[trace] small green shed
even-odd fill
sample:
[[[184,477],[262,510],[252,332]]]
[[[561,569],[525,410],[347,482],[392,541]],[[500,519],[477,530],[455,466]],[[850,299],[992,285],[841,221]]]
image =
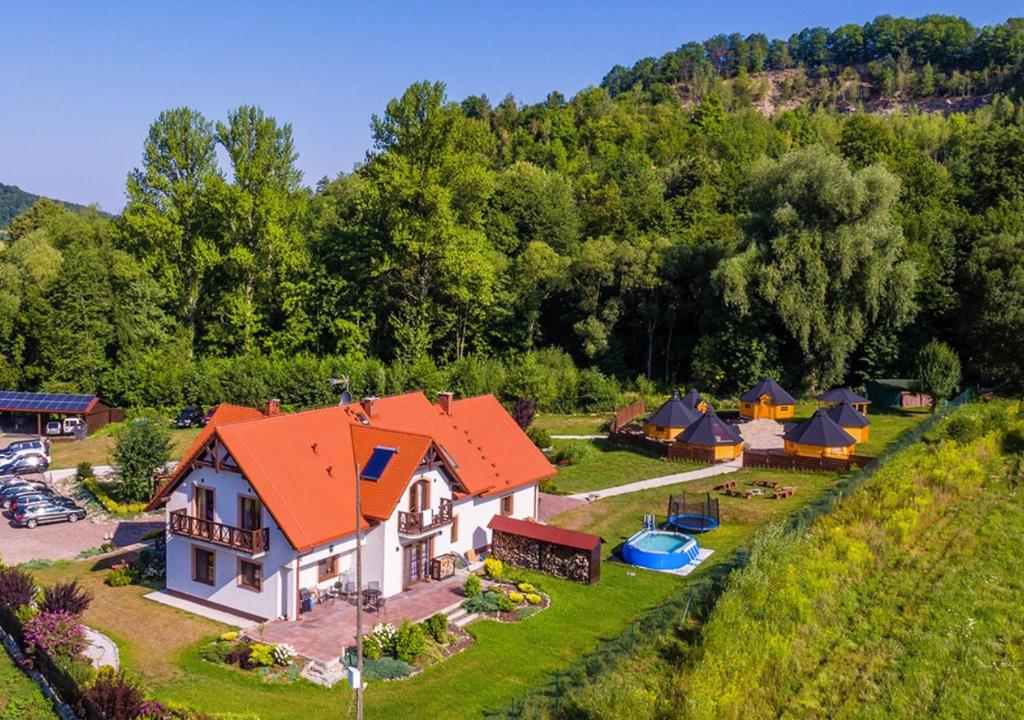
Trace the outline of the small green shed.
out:
[[[933,399],[929,395],[917,392],[914,388],[914,383],[913,379],[888,378],[890,379],[877,379],[868,381],[866,387],[868,397],[876,407],[901,408],[911,408],[930,407]]]

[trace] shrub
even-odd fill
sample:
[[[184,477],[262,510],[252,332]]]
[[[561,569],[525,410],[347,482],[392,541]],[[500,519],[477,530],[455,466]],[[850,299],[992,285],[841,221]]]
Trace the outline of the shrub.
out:
[[[94,681],[83,691],[82,704],[92,711],[80,713],[85,716],[105,718],[103,720],[134,720],[140,716],[145,702],[145,697],[141,688],[122,673],[109,668],[104,668],[99,671]]]
[[[586,369],[579,372],[577,385],[578,403],[584,410],[593,411],[614,410],[620,393],[620,385],[614,378],[606,376],[596,369]]]
[[[31,605],[21,605],[14,610],[14,615],[18,622],[23,626],[34,617],[39,614],[39,610],[35,607]]]
[[[503,569],[502,579],[513,584],[525,583],[527,579],[525,571],[521,569],[506,565]]]
[[[574,441],[568,443],[556,452],[554,459],[556,463],[574,465],[582,464],[592,453],[592,449],[590,443],[586,441]]]
[[[276,665],[283,666],[288,666],[295,660],[297,653],[294,647],[287,643],[281,643],[274,646],[271,654]]]
[[[82,484],[103,508],[108,513],[112,515],[124,516],[133,515],[143,512],[147,506],[147,502],[128,503],[120,502],[111,497],[103,485],[94,478],[87,478],[82,480]]]
[[[369,661],[364,664],[364,677],[367,679],[387,680],[407,677],[413,673],[414,669],[412,665],[400,659],[387,657]]]
[[[520,582],[517,586],[518,590],[524,593],[531,593],[535,590],[534,585],[528,582]]]
[[[541,450],[551,447],[552,441],[551,434],[545,429],[538,427],[532,427],[527,431],[527,435],[534,444]]]
[[[519,592],[510,592],[507,596],[511,601],[517,604],[522,603],[524,599],[524,594]]]
[[[132,584],[136,578],[135,570],[131,564],[125,560],[112,566],[111,571],[106,577],[105,582],[108,586],[115,587],[119,587]]]
[[[981,418],[970,412],[962,411],[949,418],[946,422],[945,435],[960,444],[968,444],[978,439],[984,432],[984,426]]]
[[[41,612],[26,623],[24,627],[25,645],[32,650],[41,650],[55,660],[69,661],[79,656],[86,646],[84,629],[78,622],[77,617],[65,612]]]
[[[255,666],[251,659],[251,647],[247,644],[241,644],[234,647],[228,654],[225,659],[225,663],[238,665],[242,670],[252,670]]]
[[[472,597],[461,604],[471,614],[496,612],[498,610],[498,606],[497,602],[498,594],[490,591]]]
[[[228,643],[214,641],[207,644],[200,648],[199,654],[202,659],[209,662],[221,664],[226,663],[230,664],[229,657],[235,649],[234,646]]]
[[[485,573],[490,578],[494,580],[499,580],[502,578],[503,566],[503,562],[493,557],[485,558],[484,565]]]
[[[372,630],[372,634],[376,639],[380,646],[382,654],[387,655],[394,654],[397,635],[397,630],[393,624],[386,622],[382,622],[374,626]]]
[[[448,620],[446,615],[442,613],[436,613],[426,620],[423,624],[426,633],[438,643],[444,643],[447,637],[448,629]]]
[[[39,609],[44,612],[65,612],[74,616],[81,616],[89,606],[94,597],[92,593],[82,588],[75,579],[69,582],[59,582],[52,586],[44,589],[44,597]]]
[[[239,637],[239,632],[235,631],[229,631],[223,633],[219,636],[219,640],[225,642],[231,642],[236,641]]]
[[[482,584],[479,576],[471,573],[466,579],[463,585],[463,592],[466,597],[474,597],[479,595],[482,590]]]
[[[423,651],[425,646],[425,638],[423,630],[419,625],[406,620],[397,631],[395,639],[395,648],[394,653],[395,657],[408,663],[412,664]]]
[[[541,604],[542,598],[539,594],[535,593],[528,593],[524,596],[527,602],[532,605],[536,605]]]
[[[254,666],[266,667],[275,664],[275,660],[273,654],[274,646],[269,644],[259,643],[253,643],[250,648],[250,660]]]
[[[509,595],[502,594],[498,597],[497,602],[498,608],[501,612],[508,613],[515,610],[516,604]]]
[[[171,443],[169,430],[154,418],[143,417],[128,423],[118,431],[113,453],[115,466],[119,480],[117,491],[118,498],[121,502],[136,503],[148,501],[152,488],[153,477],[171,458]]]
[[[379,638],[373,634],[363,636],[362,649],[364,657],[373,660],[379,659],[383,654],[383,649]]]
[[[13,610],[24,605],[30,605],[34,602],[36,594],[33,579],[30,573],[16,567],[2,567],[0,571],[0,603]]]
[[[76,471],[76,479],[80,482],[86,479],[90,479],[95,478],[95,473],[92,465],[87,462],[82,462],[78,464]]]

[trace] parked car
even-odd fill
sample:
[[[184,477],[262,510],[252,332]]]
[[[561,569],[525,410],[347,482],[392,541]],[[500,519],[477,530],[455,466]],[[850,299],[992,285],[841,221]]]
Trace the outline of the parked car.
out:
[[[57,497],[57,493],[47,487],[46,489],[27,491],[25,493],[15,494],[10,500],[9,510],[16,513],[19,508],[23,508],[36,502],[47,500]]]
[[[45,484],[41,480],[31,479],[25,477],[21,475],[4,475],[0,477],[0,492],[8,489],[14,487],[37,484]]]
[[[203,424],[204,412],[200,406],[194,405],[182,409],[179,413],[174,422],[175,428],[190,428],[194,426],[200,426]]]
[[[8,458],[18,454],[23,454],[27,452],[34,452],[44,455],[49,455],[50,443],[48,439],[42,438],[33,438],[16,441],[11,443],[0,452],[0,458]]]
[[[30,529],[34,528],[40,524],[59,522],[76,522],[86,517],[86,510],[68,498],[58,496],[52,499],[35,503],[20,509],[15,513],[14,518],[16,523]]]
[[[53,494],[45,484],[39,483],[31,483],[33,484],[12,487],[0,492],[0,508],[9,509],[20,498],[38,493],[49,492]]]
[[[74,417],[68,417],[63,420],[62,427],[63,433],[67,435],[69,434],[73,434],[77,428],[85,426],[85,422],[82,418]]]
[[[198,424],[201,427],[206,427],[211,420],[213,415],[217,409],[218,405],[214,405],[205,412],[202,417]]]
[[[37,455],[44,457],[48,463],[51,459],[48,451],[35,447],[24,447],[26,448],[16,449],[9,452],[5,450],[4,454],[0,454],[0,464],[8,462],[18,457]]]
[[[61,421],[48,421],[43,432],[48,436],[57,436],[61,435],[63,431],[63,427]]]
[[[49,457],[39,454],[23,454],[12,457],[0,462],[0,474],[22,474],[29,473],[44,472],[48,469],[49,463]]]

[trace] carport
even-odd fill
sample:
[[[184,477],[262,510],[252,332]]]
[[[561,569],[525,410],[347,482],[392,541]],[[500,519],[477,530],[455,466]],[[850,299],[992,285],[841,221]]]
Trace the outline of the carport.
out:
[[[102,402],[98,396],[90,395],[12,391],[0,391],[0,413],[10,413],[13,428],[17,415],[35,415],[36,433],[42,436],[44,417],[56,416],[62,419],[66,417],[78,417],[84,420],[89,433],[93,433],[109,423],[123,420],[123,410],[109,406]]]

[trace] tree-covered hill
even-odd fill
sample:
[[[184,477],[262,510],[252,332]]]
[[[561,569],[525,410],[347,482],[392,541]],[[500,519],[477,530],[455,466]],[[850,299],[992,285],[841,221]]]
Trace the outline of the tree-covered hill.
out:
[[[188,107],[170,108],[153,120],[137,168],[129,172],[123,216],[111,219],[41,201],[9,226],[10,246],[0,250],[0,386],[98,389],[114,402],[160,406],[187,400],[251,400],[273,395],[295,404],[322,402],[329,377],[351,374],[354,392],[396,392],[417,387],[535,397],[545,409],[607,404],[615,382],[640,388],[693,382],[707,392],[729,397],[770,372],[794,392],[913,373],[920,349],[937,339],[958,352],[968,381],[1024,389],[1024,102],[1017,91],[1024,25],[1016,21],[977,30],[956,19],[878,19],[855,29],[799,33],[787,42],[732,40],[692,48],[699,73],[665,61],[567,97],[556,91],[532,106],[480,96],[449,98],[442,82],[416,82],[370,119],[373,144],[360,167],[309,187],[303,185],[290,125],[255,106],[241,106],[216,121]],[[765,115],[737,87],[757,69],[830,83],[848,67],[891,66],[899,88],[909,86],[900,66],[950,79],[959,71],[991,77],[985,103],[950,113],[846,112],[835,103],[797,104]],[[674,87],[710,69],[707,87],[683,104]],[[926,41],[939,31],[964,43]]]
[[[13,218],[32,207],[42,197],[23,190],[17,186],[0,183],[0,229],[5,228]],[[62,201],[55,201],[71,210],[84,210],[84,206]]]

